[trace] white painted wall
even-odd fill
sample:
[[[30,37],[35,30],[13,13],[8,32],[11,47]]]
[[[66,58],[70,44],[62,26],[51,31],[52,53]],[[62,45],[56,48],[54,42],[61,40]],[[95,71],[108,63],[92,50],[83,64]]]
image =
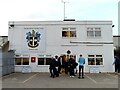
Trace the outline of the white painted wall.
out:
[[[84,44],[76,43],[78,44],[70,43],[70,41],[76,42],[74,41],[81,42],[108,42],[113,42],[112,35],[112,22],[110,21],[75,21],[70,22],[56,21],[43,21],[39,22],[35,21],[27,22],[16,22],[18,21],[14,22],[15,27],[10,29],[9,30],[9,34],[10,48],[8,49],[14,49],[16,50],[16,54],[29,54],[30,58],[33,56],[39,57],[37,56],[46,54],[54,56],[54,55],[58,55],[65,54],[67,50],[71,50],[72,54],[78,55],[77,56],[77,60],[78,60],[80,53],[81,55],[82,53],[86,60],[85,69],[86,72],[90,72],[89,71],[90,66],[86,65],[88,64],[87,59],[88,54],[102,54],[103,56],[104,61],[104,65],[99,67],[100,72],[112,72],[114,71],[114,67],[112,66],[113,58],[113,44],[102,44],[93,46]],[[28,29],[29,30],[24,29],[25,27],[38,28],[43,28],[44,31],[43,32],[45,31],[45,47],[46,47],[44,51],[41,52],[39,48],[36,50],[29,50],[29,48],[26,43],[26,39],[25,33],[32,30]],[[77,31],[77,38],[69,39],[62,38],[62,27],[75,27]],[[102,37],[100,38],[87,38],[87,31],[86,33],[87,27],[100,27],[102,31]],[[37,64],[37,59],[35,64],[30,62],[30,65],[32,69],[32,72],[48,72],[49,70],[47,65],[39,66]],[[21,71],[23,67],[21,66],[15,66],[15,70],[19,72]],[[63,46],[65,45],[74,45],[72,46]]]

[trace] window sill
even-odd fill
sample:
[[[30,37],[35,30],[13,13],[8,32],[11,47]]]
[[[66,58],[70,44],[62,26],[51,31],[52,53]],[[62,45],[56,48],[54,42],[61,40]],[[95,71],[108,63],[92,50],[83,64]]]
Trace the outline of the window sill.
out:
[[[87,39],[102,39],[102,37],[87,37]]]

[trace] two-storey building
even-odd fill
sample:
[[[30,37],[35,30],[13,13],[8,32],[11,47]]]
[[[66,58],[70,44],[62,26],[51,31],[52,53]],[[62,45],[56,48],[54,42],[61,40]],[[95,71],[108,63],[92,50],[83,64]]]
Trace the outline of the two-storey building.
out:
[[[70,55],[74,55],[74,56],[77,62],[78,58],[81,53],[86,60],[85,68],[85,72],[90,72],[91,68],[96,68],[98,72],[112,72],[114,71],[114,67],[112,65],[114,56],[113,49],[112,27],[112,21],[71,21],[67,20],[69,21],[13,21],[15,22],[10,21],[9,24],[9,33],[8,37],[10,45],[9,44],[9,49],[11,50],[15,50],[15,71],[20,73],[23,69],[23,67],[27,67],[28,66],[31,68],[32,72],[49,72],[49,64],[51,60],[51,57],[54,57],[55,55],[62,56],[61,62],[63,66],[66,60],[67,62],[67,60],[69,56],[66,51],[70,50],[71,51]]]

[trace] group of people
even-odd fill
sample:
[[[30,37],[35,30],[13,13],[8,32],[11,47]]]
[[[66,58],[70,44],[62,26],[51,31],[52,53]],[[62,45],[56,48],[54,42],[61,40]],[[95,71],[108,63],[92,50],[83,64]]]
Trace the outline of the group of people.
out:
[[[78,70],[76,69],[79,64],[79,74],[78,78],[81,79],[79,78],[84,79],[84,71],[85,57],[84,59],[82,55],[81,54],[78,60],[78,64],[76,61],[73,55],[70,55],[70,57],[65,64],[64,70],[65,68],[65,73],[68,74],[69,72],[70,77],[74,77],[75,75],[76,73],[77,75],[77,71],[75,71],[75,69]],[[61,60],[61,55],[59,58],[56,54],[55,58],[51,58],[53,59],[51,60],[49,70],[50,68],[50,76],[54,78],[55,77],[59,77],[59,74],[61,74],[61,67],[62,69]],[[115,65],[115,73],[120,73],[120,59],[119,58],[115,56],[114,60],[113,65]]]
[[[76,75],[74,74],[78,72],[76,71],[75,71],[78,65],[79,65],[79,74],[78,78],[80,79],[81,77],[83,80],[84,76],[84,68],[85,60],[82,56],[81,54],[78,60],[78,64],[76,61],[73,55],[70,55],[70,57],[66,63],[65,66],[65,72],[67,75],[69,71],[69,73],[70,77],[74,77]],[[55,77],[59,77],[59,74],[61,74],[61,57],[55,56],[55,58],[52,58],[49,69],[50,69],[50,76],[54,78]],[[82,71],[82,75],[81,73]]]

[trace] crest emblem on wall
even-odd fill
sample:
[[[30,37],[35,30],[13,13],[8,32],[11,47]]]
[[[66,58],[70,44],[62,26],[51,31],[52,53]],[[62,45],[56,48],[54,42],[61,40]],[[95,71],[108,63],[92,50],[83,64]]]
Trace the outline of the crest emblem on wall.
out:
[[[26,37],[28,44],[29,47],[34,48],[38,47],[39,46],[40,38],[41,34],[39,32],[35,32],[35,30],[31,30],[33,31],[31,32],[26,33],[27,36]]]

